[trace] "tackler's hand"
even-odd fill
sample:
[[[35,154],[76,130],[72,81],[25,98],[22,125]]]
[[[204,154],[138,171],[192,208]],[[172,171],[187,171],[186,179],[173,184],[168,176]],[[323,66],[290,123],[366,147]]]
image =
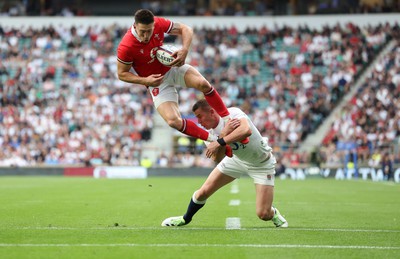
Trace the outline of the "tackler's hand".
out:
[[[222,136],[226,136],[228,135],[237,128],[241,125],[241,123],[239,119],[229,119],[229,120],[225,125],[222,131],[221,130],[221,134]]]
[[[206,156],[207,158],[211,158],[215,156],[216,156],[218,151],[221,146],[220,145],[217,141],[214,141],[209,144],[208,145],[206,151]]]

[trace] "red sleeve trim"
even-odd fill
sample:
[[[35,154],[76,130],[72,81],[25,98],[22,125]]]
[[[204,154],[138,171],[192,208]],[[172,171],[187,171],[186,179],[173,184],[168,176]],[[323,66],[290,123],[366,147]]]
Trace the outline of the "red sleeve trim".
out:
[[[170,25],[166,33],[169,34],[171,31],[173,27],[174,23],[171,21]]]

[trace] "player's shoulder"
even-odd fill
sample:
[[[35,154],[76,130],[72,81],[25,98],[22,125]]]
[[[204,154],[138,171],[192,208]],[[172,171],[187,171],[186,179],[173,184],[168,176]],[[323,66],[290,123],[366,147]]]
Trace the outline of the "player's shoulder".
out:
[[[231,116],[234,117],[246,115],[240,108],[236,107],[229,107],[228,110]]]
[[[240,112],[244,112],[238,107],[229,107],[228,110],[231,111]]]
[[[169,19],[164,17],[156,16],[154,18],[156,28],[158,26],[168,25],[172,23],[173,22]]]
[[[119,46],[128,46],[132,45],[133,41],[134,43],[135,38],[132,33],[130,29],[124,34],[124,35],[121,40],[119,44]]]
[[[167,18],[163,17],[155,16],[154,19],[155,23],[154,24],[155,30],[161,29],[162,30],[166,33],[169,33],[172,28],[173,24],[173,22]]]

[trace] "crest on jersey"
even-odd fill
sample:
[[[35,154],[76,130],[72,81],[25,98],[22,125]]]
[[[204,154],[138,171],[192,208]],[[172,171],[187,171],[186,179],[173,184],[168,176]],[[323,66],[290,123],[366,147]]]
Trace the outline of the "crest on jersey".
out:
[[[149,64],[155,61],[156,57],[156,54],[158,47],[153,47],[155,48],[151,49],[150,54],[150,56],[151,60],[147,63]]]
[[[155,98],[159,93],[159,88],[157,87],[158,88],[153,88],[152,90],[152,94]]]

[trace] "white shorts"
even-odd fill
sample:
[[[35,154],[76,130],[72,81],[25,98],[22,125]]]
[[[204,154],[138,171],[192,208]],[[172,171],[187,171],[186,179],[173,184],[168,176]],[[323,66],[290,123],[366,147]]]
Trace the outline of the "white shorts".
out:
[[[258,164],[254,164],[246,163],[234,156],[232,158],[226,157],[217,165],[217,169],[224,174],[232,177],[237,179],[241,177],[242,175],[247,174],[253,179],[255,184],[274,186],[275,172],[276,159],[271,152],[270,157],[267,161]]]
[[[177,103],[178,103],[178,94],[175,86],[180,85],[178,86],[186,87],[186,82],[185,84],[184,76],[187,71],[191,66],[187,64],[180,67],[172,67],[164,76],[163,81],[160,86],[156,87],[148,87],[149,91],[151,95],[156,109],[158,108],[158,106],[167,101],[171,101]]]

